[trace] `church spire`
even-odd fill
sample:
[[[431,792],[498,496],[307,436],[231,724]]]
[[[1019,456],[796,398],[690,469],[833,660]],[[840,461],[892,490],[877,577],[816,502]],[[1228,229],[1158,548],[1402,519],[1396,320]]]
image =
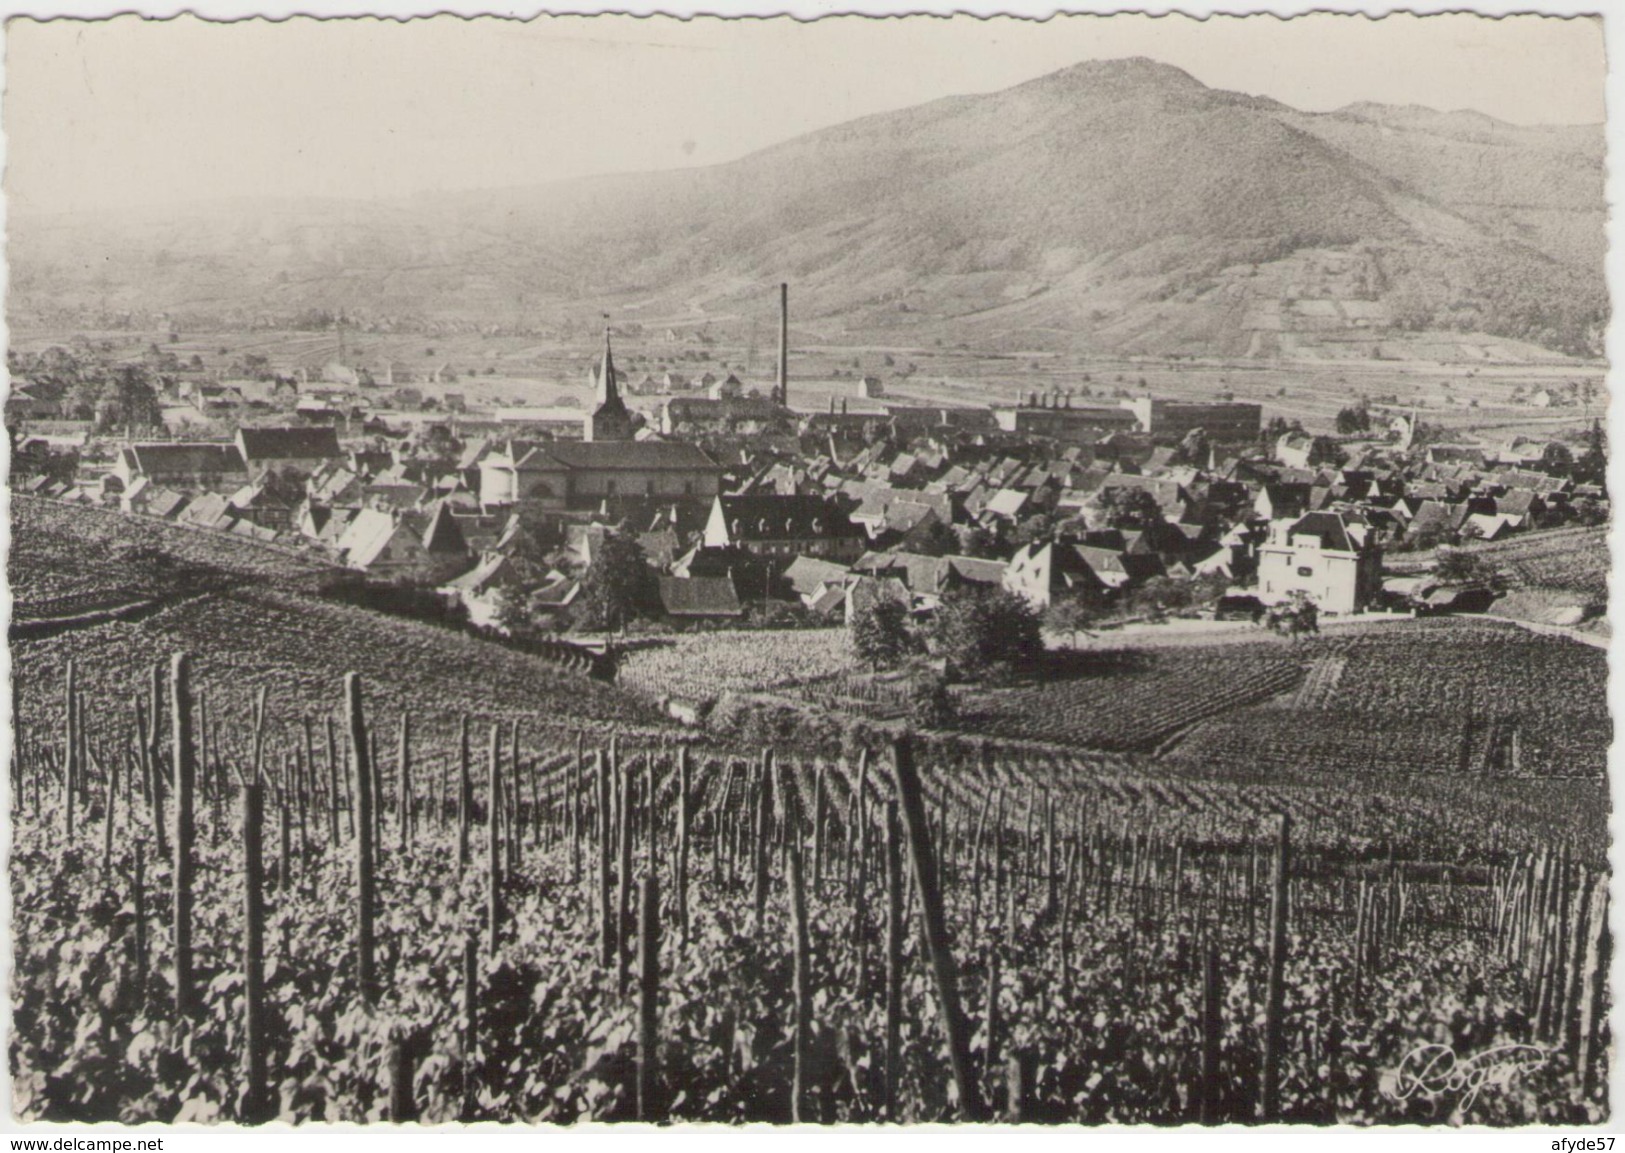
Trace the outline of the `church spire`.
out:
[[[612,357],[610,326],[606,316],[604,328],[604,343],[602,361],[597,383],[597,403],[602,405],[618,398],[618,391]]]

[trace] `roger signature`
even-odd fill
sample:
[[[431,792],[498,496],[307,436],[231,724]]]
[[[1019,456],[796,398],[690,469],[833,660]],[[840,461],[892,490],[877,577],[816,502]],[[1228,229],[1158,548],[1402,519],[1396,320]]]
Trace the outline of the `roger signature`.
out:
[[[1460,1094],[1459,1107],[1463,1112],[1470,1109],[1485,1086],[1506,1087],[1517,1075],[1540,1068],[1547,1060],[1547,1051],[1537,1046],[1522,1044],[1501,1045],[1468,1058],[1460,1058],[1450,1046],[1436,1044],[1421,1044],[1409,1051],[1401,1061],[1386,1091],[1391,1098],[1402,1101],[1419,1096],[1431,1101],[1450,1094]]]

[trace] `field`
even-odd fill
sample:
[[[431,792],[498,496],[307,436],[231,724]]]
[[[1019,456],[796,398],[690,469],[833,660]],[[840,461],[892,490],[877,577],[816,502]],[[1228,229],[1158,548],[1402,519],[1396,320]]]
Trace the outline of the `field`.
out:
[[[919,1121],[1000,1116],[1032,1121],[1330,1120],[1594,1123],[1605,1117],[1602,845],[1561,860],[1464,845],[1459,825],[1423,846],[1404,810],[1394,814],[1404,840],[1356,844],[1338,837],[1347,811],[1328,793],[1131,781],[1113,761],[950,745],[898,746],[835,764],[694,749],[686,770],[665,746],[629,740],[584,759],[577,745],[474,721],[474,764],[416,734],[394,752],[395,716],[374,707],[370,680],[345,715],[340,744],[304,754],[274,712],[262,729],[219,718],[156,754],[196,768],[195,801],[167,796],[171,849],[189,843],[190,878],[178,879],[154,830],[147,748],[120,760],[97,738],[134,720],[119,698],[85,695],[86,730],[33,742],[14,766],[12,1077],[19,1116],[56,1120],[500,1120]],[[1542,1060],[1461,1110],[1394,1095],[1392,1073],[1419,1037],[1463,1046],[1542,1045]],[[259,763],[268,780],[251,790],[231,780]],[[941,920],[938,938],[913,931],[915,914]],[[1452,821],[1455,797],[1418,795]],[[1278,840],[1277,811],[1293,816],[1289,840]],[[1006,1055],[1028,1076],[1007,1080]]]
[[[127,699],[142,688],[152,667],[182,649],[195,654],[198,676],[215,716],[245,717],[261,687],[283,699],[277,707],[292,718],[314,714],[345,670],[372,674],[381,703],[431,702],[426,724],[439,728],[461,713],[525,715],[554,726],[659,725],[658,713],[638,698],[539,659],[450,630],[318,599],[300,588],[326,569],[279,550],[113,514],[14,497],[10,575],[18,619],[48,615],[70,595],[78,612],[91,602],[111,604],[142,597],[162,598],[159,610],[138,621],[111,621],[42,638],[14,638],[11,648],[17,716],[26,733],[53,729],[64,721],[60,689],[69,660],[77,661],[81,683],[98,696]]]
[[[792,328],[791,405],[803,411],[826,411],[830,401],[856,398],[856,379],[872,374],[884,380],[890,402],[978,406],[1013,403],[1031,391],[1064,389],[1114,405],[1120,396],[1146,394],[1173,399],[1211,400],[1219,392],[1264,405],[1264,419],[1300,420],[1311,430],[1332,431],[1336,412],[1356,396],[1393,397],[1396,412],[1420,405],[1420,417],[1455,436],[1479,433],[1496,442],[1515,435],[1567,437],[1581,432],[1607,405],[1601,398],[1589,408],[1534,409],[1511,401],[1515,387],[1528,393],[1587,380],[1601,388],[1603,372],[1594,364],[1570,361],[1469,334],[1452,334],[1443,346],[1399,337],[1382,343],[1395,359],[1372,360],[1367,347],[1350,356],[1324,356],[1314,349],[1288,350],[1282,358],[1243,359],[1097,356],[1036,350],[986,337],[977,343],[869,340],[795,321]],[[576,318],[579,335],[570,338],[459,333],[434,336],[345,332],[342,361],[380,371],[386,361],[404,365],[426,397],[458,392],[473,406],[586,404],[585,373],[601,349],[598,313]],[[755,314],[714,317],[712,345],[664,341],[667,322],[688,333],[693,319],[617,316],[616,364],[635,380],[672,371],[691,377],[737,373],[748,387],[767,388],[774,375],[775,306],[768,293]],[[152,342],[186,361],[196,354],[210,370],[223,370],[246,354],[263,355],[279,370],[317,373],[342,356],[338,333],[241,330],[179,334],[174,344],[160,331],[80,332],[31,328],[12,333],[16,348],[34,352],[84,336],[111,344],[111,357],[138,359]],[[449,365],[459,378],[449,383],[429,382],[428,374]],[[653,412],[660,398],[628,397],[631,406]],[[1468,357],[1464,348],[1489,350]]]
[[[1606,603],[1610,562],[1607,526],[1565,529],[1514,536],[1504,541],[1472,544],[1468,550],[1493,565],[1506,579],[1510,587],[1517,590],[1549,590],[1580,594],[1595,603]]]
[[[693,700],[712,700],[726,692],[760,692],[783,689],[850,669],[854,660],[845,628],[809,630],[727,630],[687,633],[638,645],[625,653],[620,667],[619,682],[630,689],[651,696],[669,696]]]
[[[11,545],[8,575],[16,620],[74,613],[140,599],[172,597],[207,587],[224,587],[273,580],[281,587],[306,587],[332,567],[325,562],[290,550],[216,534],[207,534],[144,518],[137,520],[112,511],[67,506],[30,495],[11,495]]]
[[[1229,712],[1294,688],[1304,674],[1295,653],[1278,646],[1214,646],[1165,650],[1145,649],[1093,650],[1075,655],[1066,671],[1037,683],[1010,689],[967,688],[958,692],[958,726],[965,730],[1108,750],[1152,752],[1167,739],[1205,718]]]
[[[1594,1123],[1606,1118],[1606,907],[1605,654],[1485,620],[1401,622],[1292,642],[1267,636],[1062,653],[1050,684],[960,690],[960,727],[894,746],[886,729],[854,729],[839,756],[731,745],[663,723],[649,698],[768,690],[783,699],[827,697],[851,669],[843,630],[693,633],[634,651],[624,672],[633,693],[461,634],[314,599],[299,558],[124,518],[16,503],[15,581],[29,606],[63,595],[161,594],[163,573],[231,578],[130,620],[12,642],[18,754],[12,763],[12,1073],[18,1116],[54,1120],[498,1120],[919,1121],[992,1116],[1055,1121],[1297,1120]],[[1419,1038],[1447,1038],[1465,1053],[1505,1044],[1540,1046],[1542,1060],[1463,1110],[1395,1097],[1393,1071]],[[887,802],[902,804],[898,867],[887,868]],[[196,765],[196,793],[183,823],[175,765]],[[195,829],[189,884],[172,869],[183,826]],[[340,674],[358,671],[362,710],[346,710]],[[913,927],[928,905],[941,909],[939,942]],[[185,695],[166,671],[171,659],[192,652]],[[1270,864],[1282,816],[1290,820],[1290,853]],[[173,927],[185,919],[191,951],[183,964]],[[193,722],[169,736],[183,695]],[[944,964],[960,1007],[945,1010]]]

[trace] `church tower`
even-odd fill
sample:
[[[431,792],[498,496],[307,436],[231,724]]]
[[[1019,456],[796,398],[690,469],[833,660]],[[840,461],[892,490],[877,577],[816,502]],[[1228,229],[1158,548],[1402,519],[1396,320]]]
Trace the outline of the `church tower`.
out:
[[[587,442],[606,441],[625,441],[633,439],[633,417],[620,397],[612,355],[609,326],[605,324],[604,345],[601,365],[594,375],[595,394],[594,407],[584,422],[583,437]]]

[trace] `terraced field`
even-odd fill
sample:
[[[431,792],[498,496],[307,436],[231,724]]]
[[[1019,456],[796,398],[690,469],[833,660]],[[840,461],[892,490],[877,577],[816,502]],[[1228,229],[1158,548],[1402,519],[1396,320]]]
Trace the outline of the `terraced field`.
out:
[[[16,619],[36,619],[147,598],[166,596],[188,588],[213,587],[253,581],[273,581],[282,588],[303,587],[332,566],[289,549],[183,528],[153,519],[132,517],[108,510],[64,505],[41,498],[13,493],[11,508],[12,543],[7,571]]]
[[[1603,651],[1558,637],[1534,635],[1514,626],[1486,620],[1445,619],[1393,626],[1306,641],[1300,650],[1311,663],[1342,661],[1336,686],[1315,699],[1248,707],[1206,720],[1170,755],[1169,765],[1192,771],[1258,779],[1305,772],[1363,778],[1378,774],[1466,774],[1561,779],[1603,779],[1613,731],[1606,704],[1607,658]]]
[[[1494,564],[1514,589],[1549,589],[1576,592],[1605,599],[1607,595],[1610,556],[1605,525],[1523,534],[1503,541],[1470,546],[1470,552]]]

